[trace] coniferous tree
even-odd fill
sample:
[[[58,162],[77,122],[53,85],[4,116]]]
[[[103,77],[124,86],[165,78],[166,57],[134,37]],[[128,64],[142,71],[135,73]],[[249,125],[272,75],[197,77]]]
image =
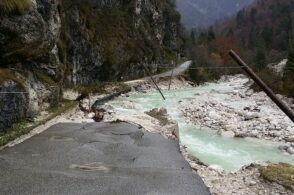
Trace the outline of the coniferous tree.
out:
[[[289,34],[289,38],[288,53],[288,61],[286,67],[285,76],[288,77],[294,77],[294,34],[292,29]]]
[[[240,26],[244,24],[245,22],[245,16],[246,18],[245,13],[245,11],[244,10],[240,10],[237,14],[236,19],[237,25]]]
[[[204,44],[208,43],[207,42],[207,36],[206,32],[201,32],[198,37],[198,43],[199,45]]]
[[[257,43],[256,52],[256,65],[259,70],[261,70],[265,68],[266,66],[266,45],[264,40],[262,36],[259,36]]]
[[[191,35],[191,41],[193,45],[196,45],[196,40],[194,30],[192,30],[191,33],[190,37]]]
[[[215,34],[213,28],[214,27],[210,27],[208,31],[208,35],[207,36],[208,42],[215,40]]]

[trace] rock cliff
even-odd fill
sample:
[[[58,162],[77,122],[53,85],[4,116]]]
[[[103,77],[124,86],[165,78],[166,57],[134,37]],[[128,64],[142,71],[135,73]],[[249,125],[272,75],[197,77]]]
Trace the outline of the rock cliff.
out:
[[[153,72],[157,72],[157,66],[170,63],[176,59],[182,45],[179,33],[179,16],[170,0],[157,1],[153,0],[32,0],[12,1],[4,0],[0,5],[0,98],[1,102],[0,109],[0,132],[17,120],[31,116],[35,116],[38,112],[52,106],[52,99],[56,99],[61,88],[73,88],[77,86],[90,84],[97,81],[124,80],[144,76],[144,72],[140,64],[147,64]]]

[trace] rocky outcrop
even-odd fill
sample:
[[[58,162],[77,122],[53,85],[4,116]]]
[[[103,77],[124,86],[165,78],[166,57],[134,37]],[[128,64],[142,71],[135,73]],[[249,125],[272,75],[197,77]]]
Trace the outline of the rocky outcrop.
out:
[[[0,105],[0,133],[6,127],[26,116],[28,102],[28,98],[24,91],[18,84],[11,80],[6,80],[0,87],[0,100],[1,98]]]
[[[17,62],[21,64],[26,63],[38,63],[38,66],[48,69],[53,66],[58,67],[58,60],[54,59],[58,57],[57,55],[55,46],[58,39],[60,28],[60,20],[57,8],[57,1],[35,0],[37,1],[33,1],[32,8],[28,11],[22,14],[6,16],[0,19],[0,66],[9,65],[13,68]]]
[[[181,43],[179,36],[179,15],[175,11],[170,0],[159,1],[161,2],[136,0],[127,1],[115,0],[88,0],[84,1],[78,0],[32,0],[31,7],[21,12],[0,13],[0,77],[3,68],[13,70],[24,82],[20,89],[13,88],[9,89],[16,92],[23,91],[28,93],[27,99],[23,103],[29,110],[30,115],[34,115],[43,109],[48,107],[48,104],[55,105],[59,94],[59,86],[70,88],[80,85],[86,85],[97,81],[120,80],[129,79],[143,76],[144,74],[141,64],[149,65],[151,72],[157,72],[157,66],[168,63],[176,59]],[[0,79],[0,86],[4,86],[8,82],[16,82],[16,78],[5,77]],[[15,100],[8,98],[1,102],[6,105],[13,105]],[[24,117],[29,114],[23,113],[15,115],[15,119]],[[3,127],[10,123],[3,122]],[[8,119],[0,118],[3,121]],[[14,113],[13,108],[10,113]]]
[[[151,71],[156,72],[158,64],[164,64],[169,63],[172,58],[176,59],[176,52],[179,48],[178,42],[179,19],[170,2],[166,0],[162,3],[158,3],[150,1],[135,0],[129,1],[86,1],[87,3],[76,1],[73,5],[72,1],[65,0],[62,5],[62,32],[59,46],[64,53],[69,54],[63,59],[63,63],[68,66],[66,68],[67,75],[66,82],[72,84],[85,84],[89,83],[93,80],[125,80],[145,76],[141,63],[150,67]],[[73,8],[67,9],[69,7]]]

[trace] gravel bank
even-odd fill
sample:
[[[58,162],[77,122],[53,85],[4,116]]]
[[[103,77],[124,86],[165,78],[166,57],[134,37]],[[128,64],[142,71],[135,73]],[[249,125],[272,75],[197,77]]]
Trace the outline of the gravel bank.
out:
[[[232,87],[235,89],[224,92],[212,90],[210,93],[200,94],[195,94],[195,98],[180,102],[178,106],[186,117],[188,123],[200,126],[206,126],[217,130],[224,136],[254,137],[267,140],[278,141],[279,145],[291,147],[290,139],[293,134],[293,124],[271,101],[263,92],[255,93],[250,89],[251,81],[243,76],[239,75],[231,77],[223,78],[217,83],[227,85],[229,89]],[[236,194],[253,195],[257,194],[264,195],[289,194],[293,194],[294,192],[278,184],[264,180],[260,175],[258,168],[261,166],[267,166],[267,163],[259,164],[253,164],[245,166],[236,172],[226,172],[216,166],[207,166],[187,152],[185,146],[181,146],[181,152],[193,169],[195,173],[199,174],[214,195],[227,195]],[[134,115],[136,116],[128,116],[128,120],[140,124],[148,131],[160,133],[165,137],[174,139],[173,134],[169,131],[159,126],[160,122],[152,117],[146,115],[143,121],[137,119],[143,116]],[[154,90],[152,84],[147,82],[141,84],[135,93],[145,93],[150,90]],[[176,79],[175,84],[171,89],[176,89],[186,87],[192,87],[191,83],[186,83],[180,79]],[[167,89],[168,84],[165,80],[158,83],[161,89]],[[292,100],[284,97],[280,96],[285,101],[290,104]],[[129,108],[135,107],[139,105],[132,105]],[[274,132],[279,132],[277,137]],[[271,125],[272,129],[267,131]]]
[[[196,94],[193,99],[186,100],[180,103],[179,107],[182,111],[188,122],[198,126],[205,126],[217,130],[222,136],[237,137],[251,137],[278,142],[279,148],[289,154],[294,154],[294,125],[292,121],[269,99],[264,92],[260,92],[256,93],[250,89],[251,81],[242,75],[238,75],[224,78],[218,82],[228,87],[228,90],[222,91],[212,90],[208,93]],[[279,95],[279,97],[293,108],[293,100]]]

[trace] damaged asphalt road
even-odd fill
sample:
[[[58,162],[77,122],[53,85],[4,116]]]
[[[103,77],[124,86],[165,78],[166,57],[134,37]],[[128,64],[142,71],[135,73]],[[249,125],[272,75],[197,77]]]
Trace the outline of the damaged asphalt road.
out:
[[[83,194],[128,195],[154,194],[179,195],[205,195],[210,193],[200,177],[193,173],[189,165],[184,159],[179,150],[178,142],[165,139],[160,135],[146,132],[136,126],[125,123],[103,123],[73,124],[69,123],[67,124],[58,124],[22,143],[11,148],[6,148],[0,152],[0,194],[43,194],[75,194],[79,195]]]

